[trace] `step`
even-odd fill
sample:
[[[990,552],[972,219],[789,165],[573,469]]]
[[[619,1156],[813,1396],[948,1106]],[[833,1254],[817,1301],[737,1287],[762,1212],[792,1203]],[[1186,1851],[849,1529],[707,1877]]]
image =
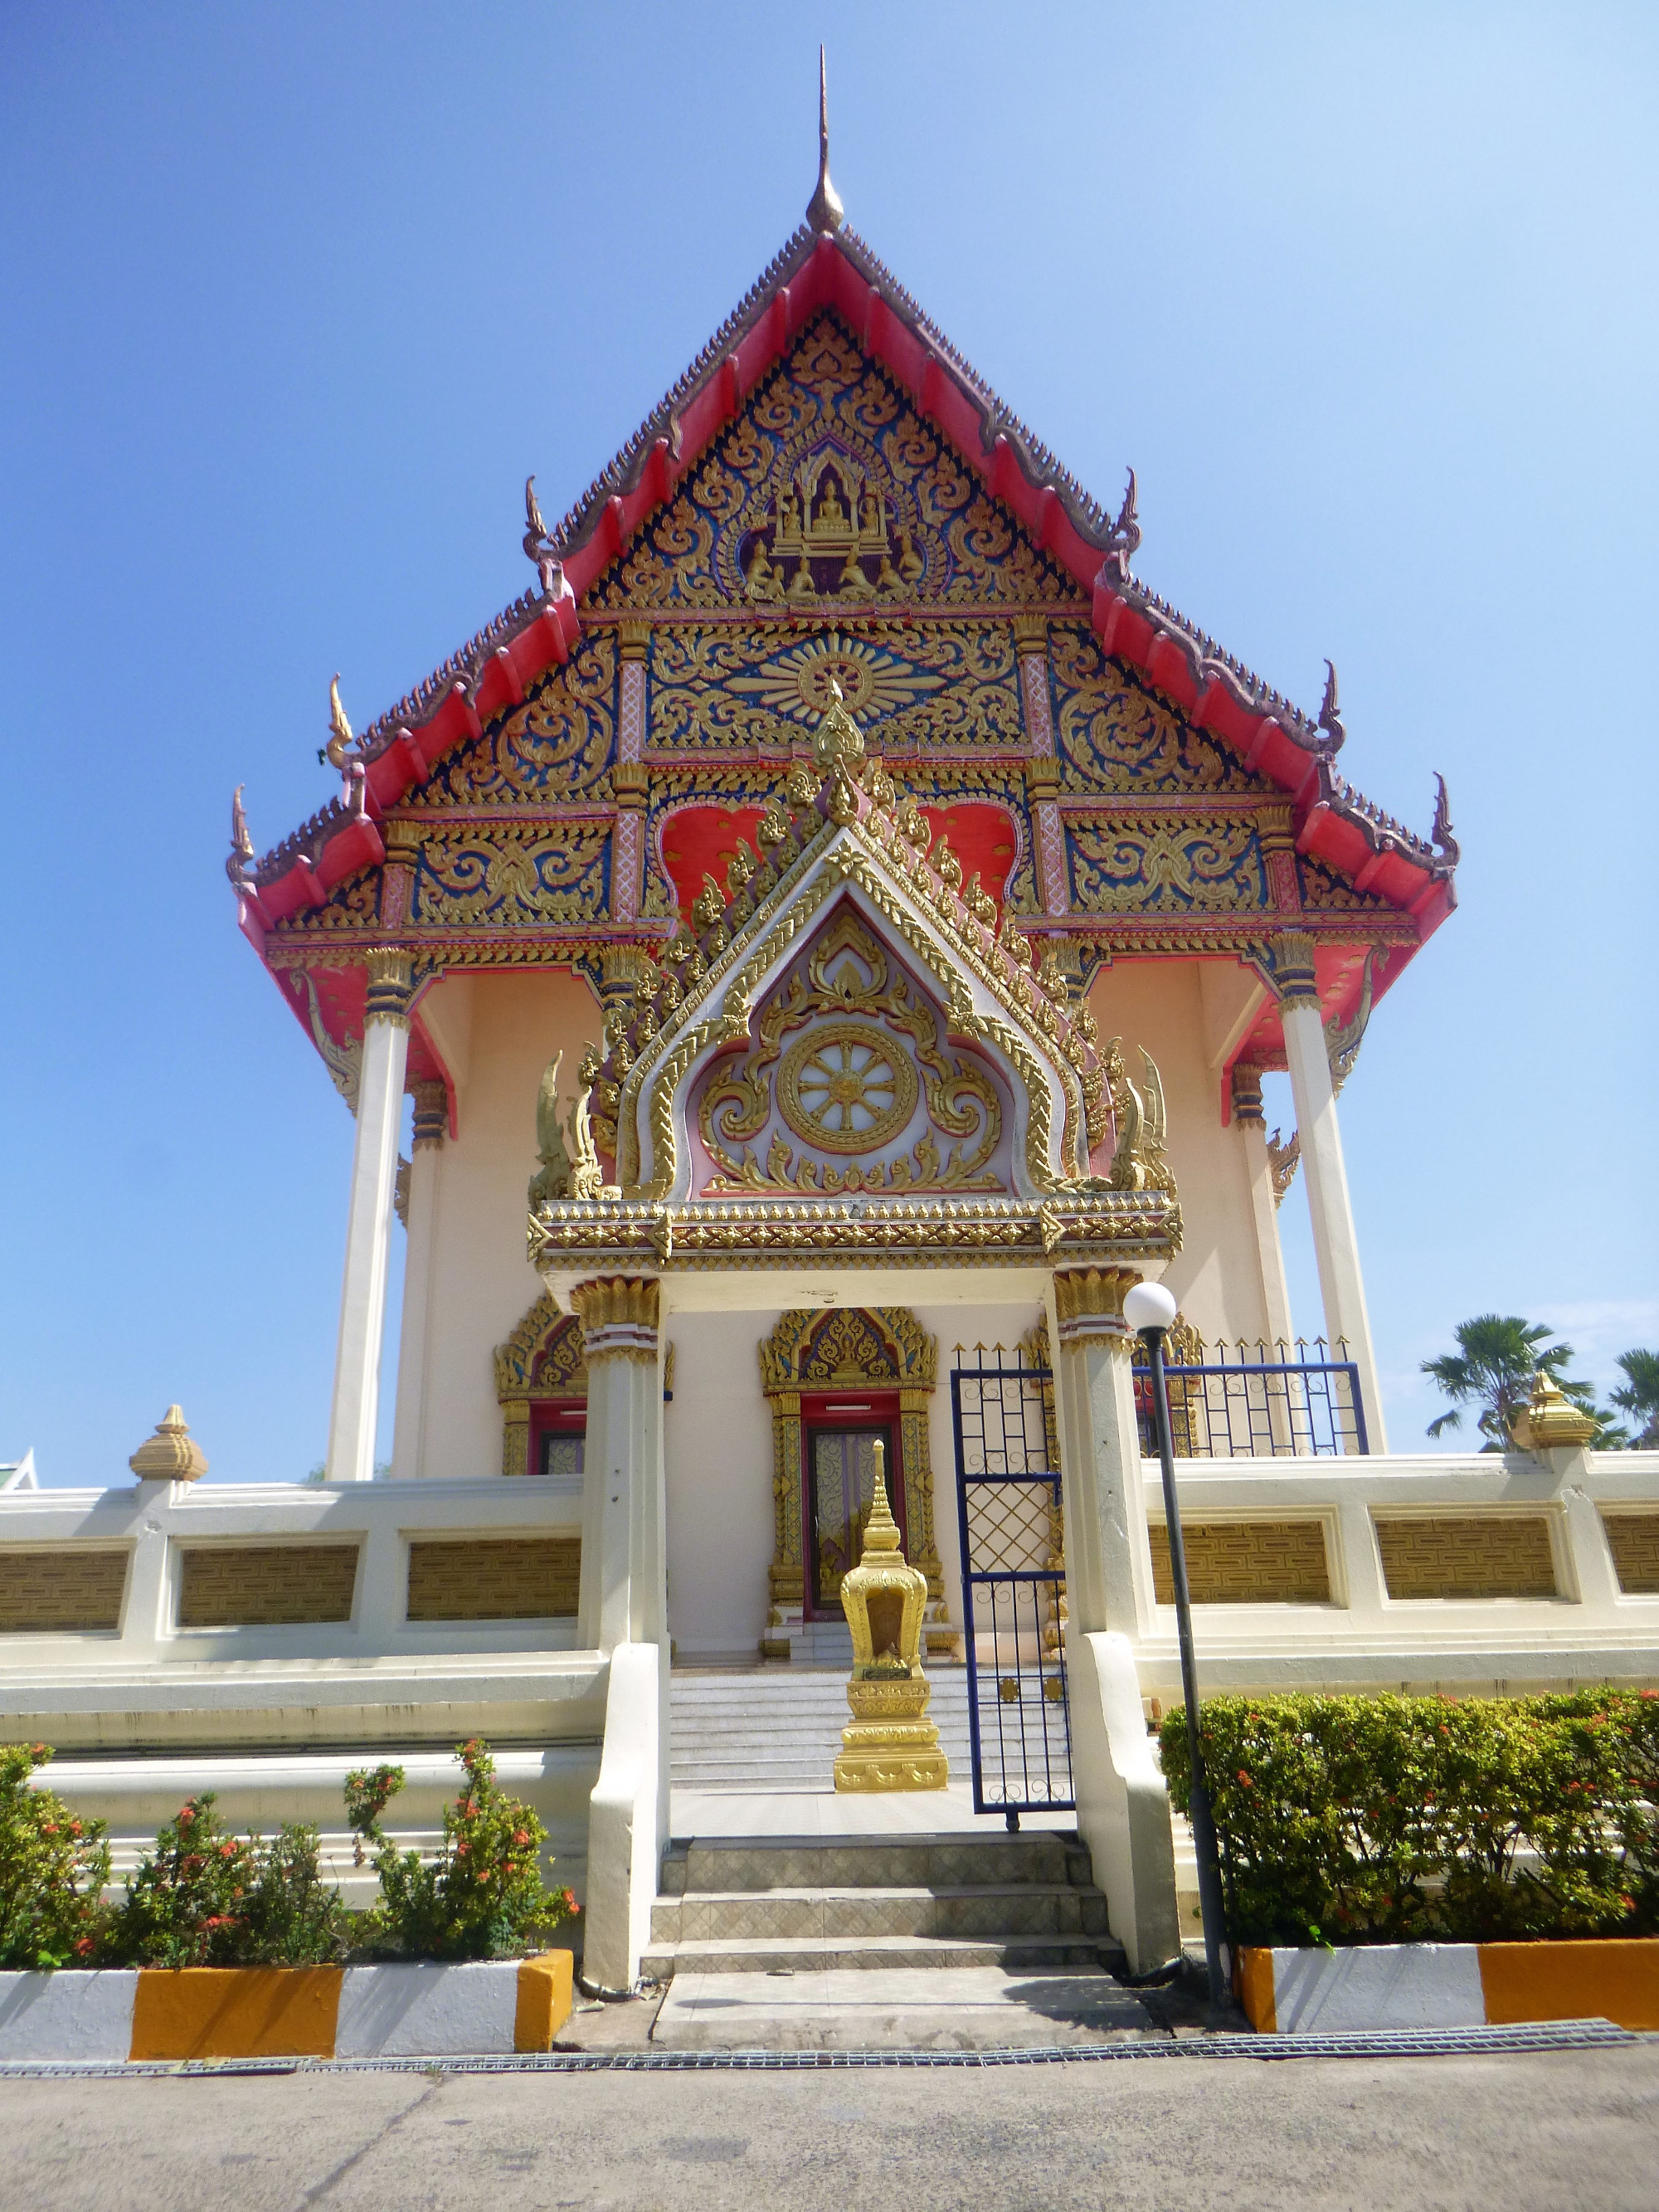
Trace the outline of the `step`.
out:
[[[1127,1963],[1121,1948],[1107,1937],[1014,1936],[1001,1939],[890,1936],[848,1939],[829,1937],[787,1939],[758,1937],[694,1940],[650,1947],[641,1956],[641,1976],[660,1983],[677,1973],[784,1973],[929,1967],[969,1968],[990,1966],[1036,1973],[1123,1971]]]
[[[1105,1897],[1097,1890],[1031,1884],[979,1884],[943,1888],[824,1888],[696,1893],[659,1898],[652,1911],[651,1936],[653,1945],[734,1938],[856,1940],[892,1936],[1002,1940],[1024,1936],[1100,1937],[1108,1935]]]
[[[778,1889],[944,1889],[970,1886],[1032,1885],[1092,1888],[1091,1856],[1074,1833],[1051,1832],[1012,1835],[958,1833],[820,1837],[702,1838],[671,1844],[663,1861],[659,1889],[662,1894],[754,1893]]]

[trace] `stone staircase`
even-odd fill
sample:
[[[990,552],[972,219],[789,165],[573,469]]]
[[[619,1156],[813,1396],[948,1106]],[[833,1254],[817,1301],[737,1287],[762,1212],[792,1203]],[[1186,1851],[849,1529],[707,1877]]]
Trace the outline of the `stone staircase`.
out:
[[[1122,1950],[1108,1931],[1106,1896],[1093,1885],[1089,1853],[1074,1833],[986,1834],[955,1833],[801,1838],[698,1838],[670,1845],[641,1974],[660,1984],[679,1973],[793,1973],[848,1969],[999,1967],[1026,1974],[1121,1972]]]
[[[698,1790],[821,1790],[830,1788],[842,1730],[851,1717],[846,1698],[847,1667],[826,1671],[794,1668],[707,1672],[676,1669],[672,1677],[672,1781],[676,1787]],[[938,1726],[953,1781],[971,1781],[966,1671],[958,1668],[931,1671],[930,1716]]]

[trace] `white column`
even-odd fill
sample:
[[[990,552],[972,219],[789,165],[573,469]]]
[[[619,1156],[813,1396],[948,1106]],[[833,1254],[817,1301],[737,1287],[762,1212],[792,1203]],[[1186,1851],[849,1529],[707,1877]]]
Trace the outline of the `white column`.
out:
[[[658,1324],[659,1290],[653,1280],[617,1278],[578,1285],[570,1301],[582,1324],[588,1382],[585,1452],[583,1540],[578,1635],[581,1648],[608,1650],[620,1642],[659,1642],[666,1638],[665,1509],[662,1462],[662,1413]]]
[[[1370,1452],[1387,1452],[1386,1434],[1322,1017],[1314,987],[1311,939],[1297,933],[1275,939],[1275,962],[1280,981],[1282,1024],[1297,1123],[1303,1173],[1306,1183],[1330,1356],[1340,1358],[1339,1340],[1357,1367]]]
[[[357,1117],[327,1465],[331,1481],[371,1480],[378,1416],[379,1380],[402,1101],[406,1066],[412,964],[409,954],[379,947],[368,954],[369,981],[357,1101]]]
[[[1074,1786],[1079,1827],[1109,1901],[1110,1923],[1137,1972],[1148,1972],[1173,1955],[1180,1942],[1170,1814],[1166,1789],[1148,1740],[1135,1656],[1142,1638],[1156,1626],[1149,1537],[1122,1296],[1138,1278],[1126,1270],[1066,1269],[1055,1275],[1049,1322],[1055,1349],[1056,1410],[1061,1448],[1067,1602],[1066,1656]]]
[[[1055,1404],[1062,1458],[1067,1609],[1070,1630],[1079,1634],[1110,1629],[1138,1640],[1154,1623],[1154,1604],[1148,1524],[1134,1405],[1130,1343],[1122,1317],[1122,1296],[1139,1277],[1124,1269],[1061,1270],[1054,1278]]]
[[[1260,1069],[1238,1063],[1231,1072],[1233,1121],[1239,1132],[1244,1154],[1258,1255],[1263,1309],[1268,1344],[1290,1346],[1293,1340],[1287,1281],[1278,1229],[1278,1208],[1265,1127]]]
[[[447,1095],[442,1081],[423,1081],[414,1085],[415,1114],[407,1212],[404,1283],[398,1369],[392,1467],[394,1479],[411,1479],[422,1473],[428,1346],[440,1183],[447,1113]]]
[[[590,1802],[584,1979],[591,1988],[629,1989],[637,1975],[669,1830],[670,1722],[659,1285],[652,1279],[614,1278],[577,1285],[570,1301],[582,1324],[588,1382],[579,1626],[580,1645],[606,1653],[610,1662],[602,1765]]]

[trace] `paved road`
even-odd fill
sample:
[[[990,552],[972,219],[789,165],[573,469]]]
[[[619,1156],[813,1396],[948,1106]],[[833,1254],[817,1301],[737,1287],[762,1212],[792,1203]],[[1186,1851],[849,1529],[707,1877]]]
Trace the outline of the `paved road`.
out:
[[[1636,2047],[1467,2057],[1279,2062],[1171,2057],[1017,2069],[630,2075],[319,2074],[276,2077],[0,2081],[0,2207],[38,2212],[336,2212],[617,2208],[618,2212],[842,2210],[850,2204],[1029,2212],[1138,2204],[1243,2212],[1292,2205],[1301,2212],[1492,2208],[1510,2212],[1650,2212],[1659,2199],[1659,2038]]]

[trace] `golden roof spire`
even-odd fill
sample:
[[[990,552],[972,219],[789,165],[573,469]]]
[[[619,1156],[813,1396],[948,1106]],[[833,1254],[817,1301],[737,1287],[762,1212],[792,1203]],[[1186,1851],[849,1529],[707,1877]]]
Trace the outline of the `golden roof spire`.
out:
[[[820,46],[820,160],[817,186],[806,212],[806,219],[811,228],[819,233],[833,233],[841,228],[845,219],[845,208],[830,179],[829,168],[829,132],[827,106],[827,70],[824,46]]]

